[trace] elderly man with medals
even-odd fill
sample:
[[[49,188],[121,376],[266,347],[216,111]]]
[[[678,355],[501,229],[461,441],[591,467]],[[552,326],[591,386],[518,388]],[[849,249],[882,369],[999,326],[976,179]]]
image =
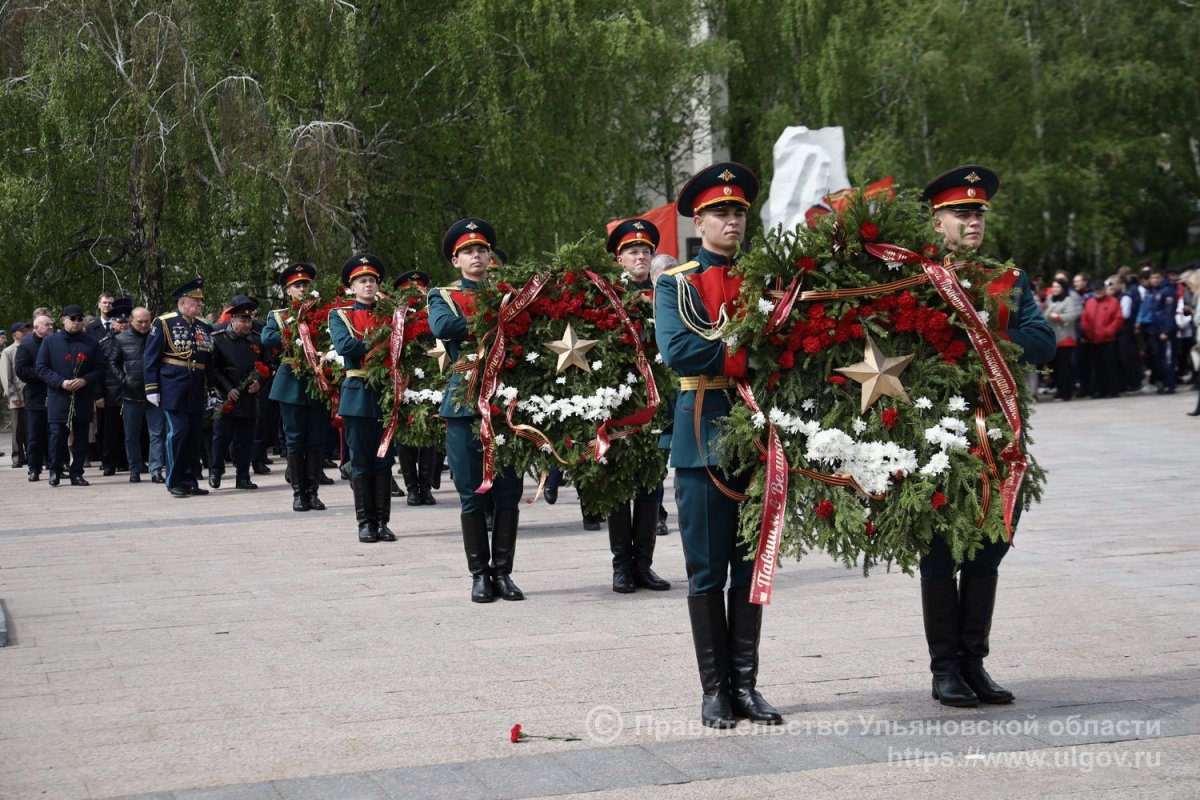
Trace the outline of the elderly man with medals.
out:
[[[461,503],[460,519],[468,567],[472,577],[471,601],[479,603],[493,602],[498,596],[511,601],[524,600],[524,594],[511,579],[519,517],[519,504],[523,490],[522,479],[510,469],[497,474],[490,490],[484,493],[476,492],[483,479],[482,448],[474,428],[478,412],[468,399],[461,397],[460,386],[473,365],[467,358],[468,318],[474,314],[473,292],[486,278],[497,236],[490,224],[479,218],[466,218],[452,224],[443,237],[442,254],[463,276],[451,286],[432,289],[429,295],[428,316],[432,334],[444,343],[447,354],[455,363],[439,413],[447,421],[447,452],[454,481]],[[494,521],[490,541],[485,514],[494,510]]]
[[[353,293],[355,300],[352,306],[334,309],[329,316],[329,328],[334,349],[344,360],[346,370],[340,393],[339,413],[344,422],[344,430],[350,453],[351,482],[360,542],[396,541],[395,533],[388,527],[391,511],[390,472],[393,461],[391,454],[380,457],[377,453],[383,431],[380,391],[369,383],[366,365],[369,353],[367,341],[371,333],[384,322],[376,310],[380,282],[384,274],[383,261],[368,253],[358,253],[345,262],[342,271],[342,284]],[[316,454],[310,450],[310,456],[316,461]]]
[[[656,340],[665,363],[681,376],[671,443],[679,521],[689,580],[688,608],[703,694],[700,719],[708,727],[729,728],[742,718],[765,724],[779,724],[783,718],[756,690],[762,606],[750,603],[749,591],[752,566],[747,548],[738,538],[739,497],[743,497],[750,473],[739,464],[723,464],[714,451],[718,420],[730,412],[734,380],[747,375],[746,351],[731,353],[722,340],[722,327],[734,315],[741,280],[730,274],[746,230],[747,212],[760,187],[756,176],[742,164],[727,162],[712,165],[692,177],[675,202],[680,215],[691,215],[702,245],[695,259],[664,272],[655,283]]]

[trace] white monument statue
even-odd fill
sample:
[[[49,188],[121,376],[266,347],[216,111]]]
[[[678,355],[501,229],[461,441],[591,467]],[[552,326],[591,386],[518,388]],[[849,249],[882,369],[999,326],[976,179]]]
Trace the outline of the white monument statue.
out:
[[[786,231],[805,221],[805,212],[827,194],[850,186],[845,164],[845,147],[842,127],[830,127],[814,130],[801,126],[793,126],[785,129],[773,147],[774,172],[768,197],[762,211],[764,229],[769,230],[780,224]]]

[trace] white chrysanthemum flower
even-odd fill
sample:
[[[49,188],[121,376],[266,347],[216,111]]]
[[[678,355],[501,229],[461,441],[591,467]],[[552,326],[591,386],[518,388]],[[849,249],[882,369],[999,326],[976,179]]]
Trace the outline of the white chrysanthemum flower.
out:
[[[853,429],[856,434],[860,434],[864,432],[867,427],[867,423],[859,417],[854,420],[852,424]]]
[[[921,410],[926,410],[932,408],[933,404],[931,400],[927,397],[923,396],[918,398],[914,402],[914,407]]]
[[[418,367],[413,368],[413,373],[416,378],[421,379],[425,378],[425,371]]]
[[[591,363],[591,368],[594,370],[598,370],[602,369],[603,365],[602,361],[596,360]]]
[[[525,360],[530,363],[537,361],[540,356],[539,352],[534,351],[530,351],[525,355]]]
[[[946,430],[958,433],[965,433],[967,429],[967,425],[960,419],[953,417],[945,416],[940,419],[938,424]]]
[[[986,324],[990,319],[990,313],[986,310],[981,309],[977,312],[982,322]]]
[[[556,377],[555,383],[559,385],[565,385],[566,381],[566,377],[565,376],[561,376],[557,378]]]
[[[551,445],[547,443],[540,446],[539,451],[549,454],[553,452],[553,449]]]
[[[494,441],[497,446],[502,446],[506,443],[506,439],[503,434],[496,434],[494,437]]]
[[[608,464],[608,460],[606,456],[599,459],[599,463],[603,465],[607,465]]]
[[[317,290],[313,290],[309,292],[311,297],[319,299],[320,298],[320,294]]]
[[[950,463],[949,456],[944,453],[937,453],[932,456],[927,464],[920,468],[920,473],[932,476],[938,476],[948,468]]]
[[[466,356],[468,362],[474,362],[478,360],[478,353],[471,353]]]
[[[812,412],[815,408],[815,401],[811,398],[809,398],[804,400],[801,404],[801,408],[805,411]]]
[[[960,279],[960,285],[964,288],[971,288],[972,284],[970,280],[964,277]]]
[[[663,358],[661,352],[656,352],[654,358],[655,362],[661,364],[665,363]]]
[[[764,428],[766,420],[765,416],[762,412],[758,412],[752,415],[752,422],[755,428]]]
[[[990,439],[994,440],[998,440],[1003,439],[1003,432],[999,428],[993,427],[987,430],[987,435]]]
[[[625,383],[638,383],[638,376],[633,374],[632,372],[625,372]]]
[[[903,262],[891,261],[886,261],[885,263],[889,270],[894,271],[899,271],[903,265]]]
[[[768,315],[772,314],[776,307],[774,303],[765,298],[760,298],[757,303],[758,310],[762,313]]]
[[[969,405],[962,396],[954,395],[948,402],[948,408],[952,411],[960,412],[969,410]]]

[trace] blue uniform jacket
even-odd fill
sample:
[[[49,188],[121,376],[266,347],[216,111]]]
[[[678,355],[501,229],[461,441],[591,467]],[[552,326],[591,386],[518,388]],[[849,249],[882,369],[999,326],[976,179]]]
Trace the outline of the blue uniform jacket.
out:
[[[456,363],[468,334],[468,319],[473,309],[463,307],[465,299],[479,285],[474,281],[461,279],[450,286],[432,289],[429,294],[428,319],[432,334],[443,342],[451,362]],[[452,372],[447,384],[438,414],[444,418],[478,416],[476,407],[458,402],[457,393],[459,387],[468,373]]]
[[[351,306],[332,310],[329,316],[329,328],[335,351],[342,356],[347,373],[341,387],[339,415],[343,417],[364,417],[377,419],[382,417],[381,398],[378,389],[368,384],[362,374],[351,374],[362,370],[362,364],[368,353],[368,348],[364,341],[375,324],[374,317],[375,307],[356,302]]]
[[[88,421],[92,418],[94,402],[103,390],[104,370],[104,360],[99,343],[95,338],[84,332],[72,335],[60,330],[47,337],[42,343],[37,355],[36,366],[37,375],[47,388],[47,420],[52,423],[63,423],[67,421],[72,393],[61,388],[64,382],[73,378],[83,378],[88,385],[74,393],[76,420]]]
[[[655,283],[655,338],[665,364],[682,377],[717,376],[744,377],[746,368],[745,350],[733,356],[721,340],[710,341],[693,332],[685,323],[682,315],[687,314],[693,324],[702,329],[711,321],[698,289],[688,279],[713,269],[727,271],[731,260],[702,248],[696,259],[664,272]],[[714,449],[718,436],[717,421],[730,413],[732,393],[720,390],[707,390],[703,399],[700,442],[695,433],[696,391],[681,390],[675,401],[671,439],[671,466],[686,468],[720,466],[720,460]],[[726,278],[727,285],[733,286],[732,279]]]
[[[321,401],[309,395],[307,388],[307,378],[296,376],[289,364],[281,364],[274,377],[269,396],[271,400],[297,405],[319,405]],[[282,333],[290,314],[290,308],[270,311],[261,333],[261,343],[265,351],[271,351],[282,348]]]
[[[145,389],[147,394],[160,393],[160,408],[183,413],[202,413],[206,406],[206,379],[213,346],[211,325],[201,319],[188,320],[178,312],[170,312],[155,319],[149,332],[143,357]]]

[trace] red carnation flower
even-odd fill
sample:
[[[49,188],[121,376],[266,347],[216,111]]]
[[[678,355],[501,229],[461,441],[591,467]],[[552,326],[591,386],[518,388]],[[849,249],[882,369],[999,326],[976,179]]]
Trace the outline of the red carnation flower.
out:
[[[829,519],[834,515],[834,505],[827,499],[823,499],[816,505],[815,512],[818,517]]]
[[[222,414],[227,414],[232,412],[234,408],[234,404],[233,401],[226,401],[221,407]]]
[[[510,741],[513,743],[518,743],[523,737],[521,724],[515,724],[510,731]]]
[[[865,530],[868,535],[875,535],[876,529],[872,522],[868,520],[865,524]]]
[[[889,430],[893,428],[897,420],[898,414],[896,409],[894,406],[890,406],[883,411],[881,415],[881,421]]]
[[[817,266],[814,260],[808,256],[803,256],[796,261],[797,268],[804,272],[812,272]]]
[[[270,369],[264,363],[260,362],[255,362],[254,367],[258,374],[264,378],[270,376]]]
[[[828,377],[828,381],[832,384],[836,385],[841,386],[846,384],[846,378],[842,376],[838,375],[832,375]]]
[[[494,415],[498,415],[502,413],[500,407],[490,403],[489,407],[490,413]]]
[[[576,277],[574,272],[568,272],[563,275],[562,282],[568,285],[572,284],[576,281]]]
[[[565,443],[568,448],[573,447],[573,442],[572,437],[568,436],[566,437],[565,438]]]
[[[922,249],[922,254],[928,259],[935,259],[939,252],[938,247],[932,244],[927,244]]]
[[[502,281],[497,284],[497,290],[503,293],[509,293],[513,291],[513,287],[508,283]],[[520,728],[519,724],[517,727]]]
[[[819,352],[822,348],[821,341],[816,337],[810,336],[803,339],[802,346],[806,353],[813,354]]]
[[[792,369],[795,365],[795,358],[793,353],[789,351],[782,353],[779,359],[779,362],[782,368],[787,369]]]
[[[505,369],[513,369],[517,366],[517,362],[512,359],[507,359],[503,365]]]
[[[933,494],[930,501],[932,507],[936,510],[947,504],[948,501],[945,495],[939,491]]]
[[[782,376],[779,372],[773,372],[768,378],[768,390],[773,391],[775,390]]]
[[[860,226],[859,233],[863,241],[874,241],[878,236],[879,231],[877,226],[873,223],[869,222],[865,222]]]

